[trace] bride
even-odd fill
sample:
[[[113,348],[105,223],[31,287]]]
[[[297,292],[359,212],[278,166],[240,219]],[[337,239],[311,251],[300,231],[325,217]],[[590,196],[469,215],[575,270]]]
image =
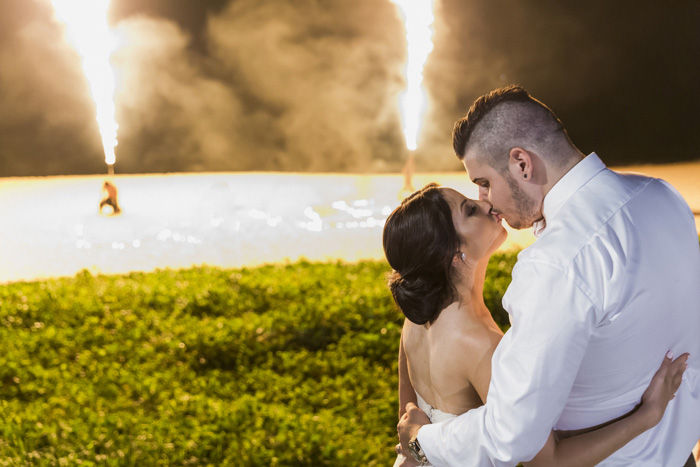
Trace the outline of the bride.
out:
[[[487,264],[491,255],[503,242],[507,235],[500,218],[490,213],[490,206],[487,202],[470,199],[451,189],[431,183],[406,199],[388,218],[383,233],[383,245],[386,257],[393,271],[388,283],[394,299],[406,318],[401,337],[399,356],[399,385],[400,417],[405,412],[407,402],[417,403],[433,423],[446,420],[482,405],[486,399],[491,375],[491,357],[502,336],[482,298]],[[687,357],[686,353],[674,361],[669,353],[642,397],[640,405],[627,415],[585,432],[552,432],[542,451],[525,466],[593,466],[660,421],[668,403],[679,386]],[[411,455],[406,458],[399,453],[395,466],[418,465]]]

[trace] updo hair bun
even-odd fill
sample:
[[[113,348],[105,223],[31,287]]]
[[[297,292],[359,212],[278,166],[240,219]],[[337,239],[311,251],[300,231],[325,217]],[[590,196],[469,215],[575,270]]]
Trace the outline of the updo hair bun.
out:
[[[452,259],[459,246],[459,239],[452,218],[450,206],[443,196],[437,184],[431,183],[407,198],[391,213],[386,222],[383,233],[383,245],[386,258],[393,270],[389,277],[388,284],[395,302],[409,321],[420,325],[434,322],[444,307],[453,301],[455,294],[450,278]]]
[[[389,277],[388,285],[394,300],[405,316],[412,322],[419,325],[427,323],[432,323],[438,316],[445,301],[446,296],[450,295],[450,290],[445,290],[447,285],[445,281],[435,280],[432,281],[427,278],[419,276],[411,280],[403,278],[398,271],[392,271]]]

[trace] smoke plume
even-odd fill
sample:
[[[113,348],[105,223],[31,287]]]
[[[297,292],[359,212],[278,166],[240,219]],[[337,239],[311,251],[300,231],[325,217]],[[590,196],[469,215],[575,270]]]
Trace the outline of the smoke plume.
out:
[[[111,20],[120,44],[112,59],[117,81],[116,105],[119,128],[116,169],[117,173],[267,170],[334,172],[399,171],[407,157],[397,99],[404,88],[405,34],[396,6],[389,0],[234,0],[113,0]],[[520,83],[560,115],[575,142],[584,152],[597,151],[610,164],[698,159],[700,94],[695,90],[700,74],[700,2],[687,0],[672,2],[563,2],[552,0],[536,2],[436,0],[435,47],[424,68],[428,105],[416,155],[417,170],[461,170],[451,148],[451,126],[479,95],[509,83]],[[0,176],[100,173],[105,170],[92,99],[76,53],[65,40],[62,26],[54,20],[50,0],[0,0],[0,161]]]

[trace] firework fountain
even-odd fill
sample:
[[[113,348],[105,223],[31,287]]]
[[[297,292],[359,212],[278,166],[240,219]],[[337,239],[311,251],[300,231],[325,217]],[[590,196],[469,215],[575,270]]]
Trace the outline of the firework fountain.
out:
[[[107,13],[109,6],[109,0],[52,0],[57,19],[65,25],[67,39],[75,48],[81,58],[84,72],[89,85],[96,107],[96,116],[100,131],[109,175],[113,175],[116,160],[115,153],[118,126],[115,119],[115,106],[114,101],[115,81],[113,72],[109,62],[110,56],[116,46],[115,37],[111,34],[107,19]]]
[[[403,131],[405,136],[407,148],[411,151],[415,151],[422,118],[425,108],[426,98],[425,91],[422,85],[423,81],[423,71],[426,60],[433,49],[432,36],[432,26],[434,19],[432,0],[393,0],[401,12],[405,24],[408,49],[406,71],[407,88],[401,97],[401,109],[403,121]]]

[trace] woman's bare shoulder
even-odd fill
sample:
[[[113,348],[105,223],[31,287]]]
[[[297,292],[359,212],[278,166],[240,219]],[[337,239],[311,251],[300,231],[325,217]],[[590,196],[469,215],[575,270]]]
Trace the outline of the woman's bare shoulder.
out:
[[[478,351],[486,349],[493,349],[499,342],[502,334],[491,320],[462,309],[459,309],[452,313],[444,315],[445,320],[441,324],[441,331],[445,342],[449,345],[453,345],[455,350],[461,350],[467,352]]]
[[[444,355],[456,357],[446,359],[446,364],[450,365],[453,371],[463,374],[473,374],[477,366],[483,363],[484,358],[490,359],[502,336],[501,332],[489,325],[481,319],[467,313],[457,313],[445,316],[446,320],[442,323],[440,336],[436,336],[440,342]]]

